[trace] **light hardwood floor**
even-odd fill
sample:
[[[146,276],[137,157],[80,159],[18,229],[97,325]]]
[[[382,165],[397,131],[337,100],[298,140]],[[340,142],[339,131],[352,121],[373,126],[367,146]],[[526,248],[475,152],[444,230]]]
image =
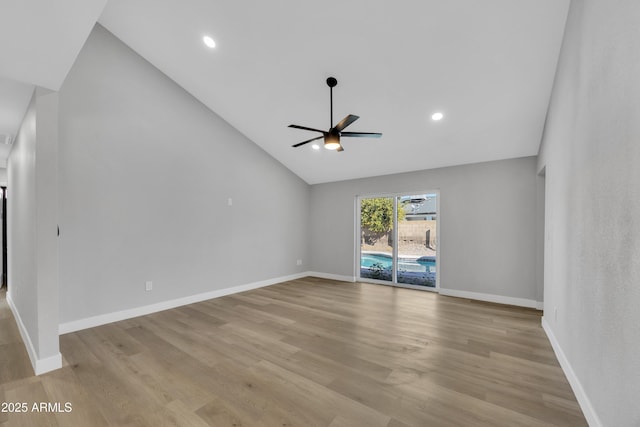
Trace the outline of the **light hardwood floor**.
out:
[[[389,426],[586,426],[586,422],[540,324],[540,311],[478,302],[407,289],[306,278],[61,336],[60,342],[65,365],[62,369],[34,378],[12,317],[5,305],[0,306],[0,377],[2,402],[71,402],[73,410],[68,413],[0,413],[1,425],[48,426]]]

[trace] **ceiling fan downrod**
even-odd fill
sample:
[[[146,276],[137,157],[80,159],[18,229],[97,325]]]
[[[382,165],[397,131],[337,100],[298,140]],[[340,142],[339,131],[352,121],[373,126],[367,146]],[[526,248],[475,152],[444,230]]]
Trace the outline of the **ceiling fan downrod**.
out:
[[[333,89],[337,84],[337,79],[333,77],[329,77],[326,81],[327,84],[330,88],[330,129],[333,128],[333,98],[332,94]]]

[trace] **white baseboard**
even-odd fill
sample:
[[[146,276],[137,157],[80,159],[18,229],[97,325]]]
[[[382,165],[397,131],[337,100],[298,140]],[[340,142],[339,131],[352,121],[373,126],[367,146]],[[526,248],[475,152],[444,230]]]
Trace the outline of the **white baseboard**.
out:
[[[542,318],[542,326],[550,342],[561,367],[569,382],[586,419],[590,427],[602,427],[603,425],[584,390],[581,383],[572,368],[558,341],[553,332],[544,315]]]
[[[18,310],[11,298],[10,294],[7,294],[6,299],[15,319],[21,336],[24,343],[34,371],[35,375],[39,375],[58,369],[62,367],[62,357],[59,352],[56,354],[47,358],[39,359],[28,332],[22,320]]]
[[[349,282],[354,282],[356,281],[354,276],[347,276],[331,274],[327,273],[315,272],[307,272],[306,275],[309,276],[327,279],[332,280],[342,281]]]
[[[106,324],[132,318],[150,314],[161,311],[211,299],[242,292],[308,276],[310,274],[305,272],[266,280],[207,292],[148,305],[100,315],[90,317],[63,323],[59,325],[59,332],[61,335]]]
[[[439,292],[441,295],[464,298],[490,302],[502,304],[518,306],[530,308],[541,309],[543,303],[530,299],[510,297],[498,295],[465,291],[444,288],[440,288]]]
[[[37,360],[34,369],[36,375],[40,375],[54,370],[62,368],[62,356],[60,352],[55,355],[47,358]]]

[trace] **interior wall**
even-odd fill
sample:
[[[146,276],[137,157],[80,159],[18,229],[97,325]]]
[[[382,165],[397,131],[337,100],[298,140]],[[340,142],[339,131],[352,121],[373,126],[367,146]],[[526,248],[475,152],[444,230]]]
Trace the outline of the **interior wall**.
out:
[[[57,327],[59,320],[58,249],[58,119],[58,92],[41,88],[35,88],[37,113],[36,128],[37,140],[35,156],[36,168],[35,190],[36,194],[36,251],[37,263],[39,352],[40,363],[36,372],[59,368],[61,364],[61,356],[59,352],[59,336]]]
[[[535,274],[536,158],[529,157],[475,164],[315,185],[311,186],[311,254],[313,271],[351,277],[355,275],[356,260],[355,199],[358,195],[372,195],[384,193],[417,193],[430,190],[440,190],[440,229],[439,242],[440,248],[439,271],[441,288],[537,301]]]
[[[535,269],[536,285],[536,300],[541,302],[544,301],[544,243],[545,225],[544,221],[545,213],[545,179],[544,170],[538,173],[536,181],[536,251],[536,265]]]
[[[640,3],[634,0],[584,0],[571,2],[569,14],[539,160],[539,168],[546,167],[545,315],[545,325],[567,363],[568,371],[591,425],[616,426],[640,426],[640,406],[636,403],[640,392],[640,285],[640,145],[640,25]]]
[[[36,175],[35,171],[36,135],[36,103],[34,94],[20,129],[15,139],[8,160],[8,181],[12,187],[7,201],[8,229],[8,297],[12,302],[28,334],[35,351],[39,350],[38,330],[36,236],[36,187],[35,183]]]
[[[212,291],[300,273],[307,270],[308,250],[309,186],[104,29],[98,25],[94,29],[60,91],[60,302],[62,323]],[[153,281],[153,291],[145,291],[145,281]]]
[[[58,93],[38,88],[35,92],[13,146],[8,161],[8,185],[11,189],[7,200],[8,238],[8,299],[15,316],[36,374],[59,368],[61,364],[58,336],[58,314],[57,200]]]

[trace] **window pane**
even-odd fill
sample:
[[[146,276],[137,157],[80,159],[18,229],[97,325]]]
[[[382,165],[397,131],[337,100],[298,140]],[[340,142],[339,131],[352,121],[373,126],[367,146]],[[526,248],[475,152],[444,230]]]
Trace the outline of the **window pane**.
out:
[[[398,197],[398,243],[397,282],[399,283],[431,287],[436,287],[436,246],[437,242],[436,229],[436,194],[424,194],[420,195],[409,195]]]
[[[360,219],[361,229],[361,246],[360,277],[364,278],[387,281],[392,281],[393,275],[393,198],[389,197],[382,197],[378,198],[362,198],[361,203],[361,215]]]

